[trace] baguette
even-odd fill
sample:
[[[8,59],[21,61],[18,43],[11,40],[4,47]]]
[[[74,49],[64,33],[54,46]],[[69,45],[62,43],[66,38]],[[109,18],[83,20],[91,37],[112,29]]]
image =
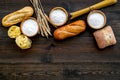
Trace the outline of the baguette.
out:
[[[11,13],[5,16],[2,20],[2,24],[4,27],[8,27],[18,23],[22,21],[24,19],[29,17],[33,15],[34,11],[32,7],[26,6],[28,7],[25,7],[21,9]]]
[[[53,34],[55,39],[60,40],[61,40],[71,37],[75,36],[79,34],[84,31],[85,31],[86,27],[85,21],[81,20],[77,20],[79,21],[76,21],[72,23],[59,28],[55,30]]]

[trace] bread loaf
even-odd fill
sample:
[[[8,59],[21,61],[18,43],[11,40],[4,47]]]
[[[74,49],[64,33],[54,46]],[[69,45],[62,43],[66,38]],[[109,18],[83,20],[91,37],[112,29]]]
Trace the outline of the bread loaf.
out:
[[[58,40],[62,40],[67,38],[75,36],[84,31],[85,31],[86,27],[86,25],[84,21],[83,20],[80,20],[76,21],[72,23],[59,28],[55,30],[53,36],[54,34],[54,38]]]
[[[93,34],[95,38],[99,48],[102,49],[108,46],[116,44],[116,38],[115,37],[112,29],[111,26],[108,26],[104,28],[93,33]]]
[[[8,27],[18,23],[22,21],[24,19],[29,17],[33,15],[34,11],[32,7],[26,6],[28,7],[25,7],[19,10],[9,14],[5,16],[2,20],[2,24],[4,27]]]

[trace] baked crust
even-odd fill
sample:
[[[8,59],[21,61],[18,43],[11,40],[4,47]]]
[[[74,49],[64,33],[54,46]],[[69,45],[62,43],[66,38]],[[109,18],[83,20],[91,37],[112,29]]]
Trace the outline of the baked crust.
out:
[[[116,38],[115,37],[112,29],[111,26],[108,26],[100,30],[94,32],[93,34],[95,38],[99,48],[102,49],[106,47],[111,45],[115,45],[116,43]]]
[[[54,31],[54,38],[58,40],[62,40],[67,38],[75,36],[79,34],[84,31],[85,31],[86,27],[85,21],[81,20],[77,20],[79,21],[76,21],[72,23],[59,28]]]
[[[25,7],[21,9],[16,11],[9,14],[4,17],[3,17],[2,21],[2,25],[5,27],[8,27],[18,23],[22,21],[22,20],[27,18],[33,15],[34,11],[32,7],[28,6]]]

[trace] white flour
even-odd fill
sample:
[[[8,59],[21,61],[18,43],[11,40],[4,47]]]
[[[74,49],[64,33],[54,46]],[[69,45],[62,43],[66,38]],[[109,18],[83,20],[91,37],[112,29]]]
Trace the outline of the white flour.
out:
[[[50,13],[50,20],[56,25],[61,25],[65,23],[67,18],[66,13],[63,11],[59,9],[57,9],[53,11]]]
[[[98,13],[91,13],[93,14],[89,15],[88,20],[89,25],[93,27],[98,29],[102,27],[103,27],[104,23],[105,23],[104,16],[102,14]]]
[[[25,21],[22,26],[22,32],[28,36],[32,36],[36,34],[38,31],[38,26],[37,22],[31,19],[29,19]]]

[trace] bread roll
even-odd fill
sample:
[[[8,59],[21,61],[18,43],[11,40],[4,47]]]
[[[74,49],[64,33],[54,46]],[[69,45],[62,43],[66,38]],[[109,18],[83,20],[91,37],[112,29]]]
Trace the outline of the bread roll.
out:
[[[104,28],[93,33],[93,34],[95,38],[99,48],[102,49],[108,46],[116,44],[116,38],[115,37],[112,29],[111,26],[108,26]]]
[[[21,34],[20,27],[13,25],[15,26],[11,26],[8,31],[8,36],[11,38],[15,38]]]
[[[9,14],[5,16],[2,20],[2,24],[4,27],[8,27],[18,23],[22,21],[24,19],[29,17],[33,15],[34,11],[32,7],[26,6],[28,7],[25,7],[19,10]]]
[[[19,35],[18,38],[17,36],[15,41],[19,48],[20,47],[22,49],[27,49],[31,47],[32,42],[27,36],[23,35]]]
[[[72,23],[59,28],[54,31],[54,38],[58,40],[62,40],[67,38],[75,36],[84,31],[85,31],[86,27],[86,25],[84,21],[83,20],[80,20],[76,21]]]

